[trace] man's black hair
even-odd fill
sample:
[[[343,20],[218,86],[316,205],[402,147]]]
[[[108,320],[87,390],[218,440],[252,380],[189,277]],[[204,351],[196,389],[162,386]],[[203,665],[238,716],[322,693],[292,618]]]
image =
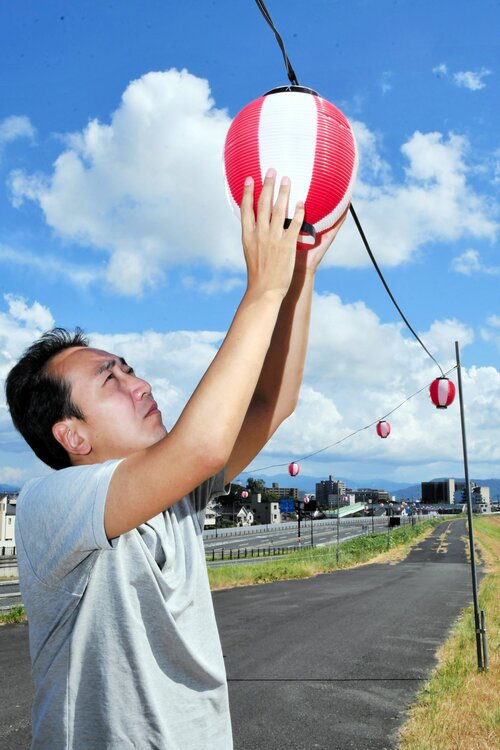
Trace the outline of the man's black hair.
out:
[[[76,328],[74,333],[62,328],[54,328],[44,334],[28,348],[7,376],[5,387],[7,402],[13,423],[39,458],[54,469],[62,469],[71,465],[68,453],[53,436],[52,428],[58,421],[73,417],[84,420],[83,412],[72,402],[70,385],[62,379],[48,373],[45,365],[58,353],[70,347],[88,347],[88,339],[80,328]]]

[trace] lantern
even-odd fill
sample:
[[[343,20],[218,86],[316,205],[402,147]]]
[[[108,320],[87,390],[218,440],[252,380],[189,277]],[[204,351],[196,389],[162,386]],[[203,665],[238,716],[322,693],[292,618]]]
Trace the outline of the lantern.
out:
[[[274,89],[247,105],[236,115],[227,134],[224,149],[224,161],[227,193],[234,211],[239,218],[245,178],[251,176],[254,181],[254,209],[255,213],[265,174],[269,168],[275,168],[277,173],[275,198],[282,176],[289,176],[291,183],[287,222],[292,218],[298,199],[305,202],[305,216],[298,243],[299,248],[310,248],[319,245],[322,235],[337,223],[348,209],[357,172],[358,155],[354,134],[348,121],[339,109],[309,88],[291,85]]]
[[[241,497],[245,499],[248,498],[249,494],[247,490],[243,490],[241,493]]]
[[[390,423],[384,420],[382,420],[377,423],[376,430],[379,437],[383,438],[387,438],[391,431]]]
[[[292,477],[297,476],[300,471],[300,466],[297,462],[293,462],[289,464],[288,469],[289,473]]]
[[[432,382],[429,388],[429,393],[431,400],[436,407],[440,409],[446,409],[453,402],[455,395],[455,387],[454,383],[444,376],[436,379]]]

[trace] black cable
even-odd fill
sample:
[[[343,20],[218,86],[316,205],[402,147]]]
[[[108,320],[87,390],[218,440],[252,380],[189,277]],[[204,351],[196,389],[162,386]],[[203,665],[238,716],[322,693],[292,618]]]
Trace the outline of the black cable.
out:
[[[444,377],[444,373],[440,365],[435,358],[429,351],[423,343],[406,318],[391,292],[379,267],[371,250],[368,242],[362,228],[353,206],[351,202],[350,207],[350,212],[354,220],[359,233],[371,260],[389,296],[400,315],[403,320],[413,335],[428,355],[435,363],[438,367],[443,377]]]
[[[384,415],[350,433],[335,442],[304,456],[298,458],[294,458],[293,461],[300,463],[313,457],[318,454],[338,445],[357,434],[375,425],[379,422],[385,419],[399,409],[409,401],[423,391],[429,388],[429,384],[426,384],[417,391],[407,397],[399,404]],[[247,470],[239,473],[244,474],[254,474],[268,469],[277,468],[289,465],[286,463],[281,463]],[[442,375],[446,376],[458,367],[455,365]]]
[[[423,343],[406,318],[391,292],[374,257],[357,216],[351,202],[350,207],[350,211],[362,240],[370,258],[391,300],[408,328],[427,354],[435,363],[444,377],[443,370],[438,362]],[[263,1],[264,0],[256,0],[257,5],[261,11],[264,17],[272,29],[275,35],[282,52],[289,80],[294,85],[299,85],[294,71],[288,57],[282,40]]]
[[[286,53],[283,41],[273,22],[271,17],[264,3],[260,0],[256,0],[257,5],[269,25],[273,31],[282,52],[283,57],[289,80],[292,85],[299,85],[296,75],[292,67],[289,59]]]

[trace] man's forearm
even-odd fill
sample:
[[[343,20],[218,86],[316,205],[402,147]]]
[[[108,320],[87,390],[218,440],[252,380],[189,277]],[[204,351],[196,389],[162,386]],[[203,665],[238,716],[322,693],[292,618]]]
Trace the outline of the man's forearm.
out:
[[[255,399],[268,405],[272,410],[272,432],[292,412],[296,404],[302,380],[307,350],[314,283],[314,274],[306,270],[296,271],[288,292],[281,306],[269,348],[255,393]]]

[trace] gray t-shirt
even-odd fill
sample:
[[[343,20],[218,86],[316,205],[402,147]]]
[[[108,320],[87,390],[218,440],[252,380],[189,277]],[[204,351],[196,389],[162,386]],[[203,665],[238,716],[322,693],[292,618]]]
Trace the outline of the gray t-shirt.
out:
[[[202,535],[204,509],[210,497],[224,493],[222,473],[204,483],[197,490],[141,526],[109,542],[104,531],[104,509],[108,486],[118,460],[102,464],[64,469],[26,484],[18,500],[16,535],[22,597],[27,609],[35,695],[33,709],[33,750],[229,750],[232,740],[225,670],[208,581]]]

